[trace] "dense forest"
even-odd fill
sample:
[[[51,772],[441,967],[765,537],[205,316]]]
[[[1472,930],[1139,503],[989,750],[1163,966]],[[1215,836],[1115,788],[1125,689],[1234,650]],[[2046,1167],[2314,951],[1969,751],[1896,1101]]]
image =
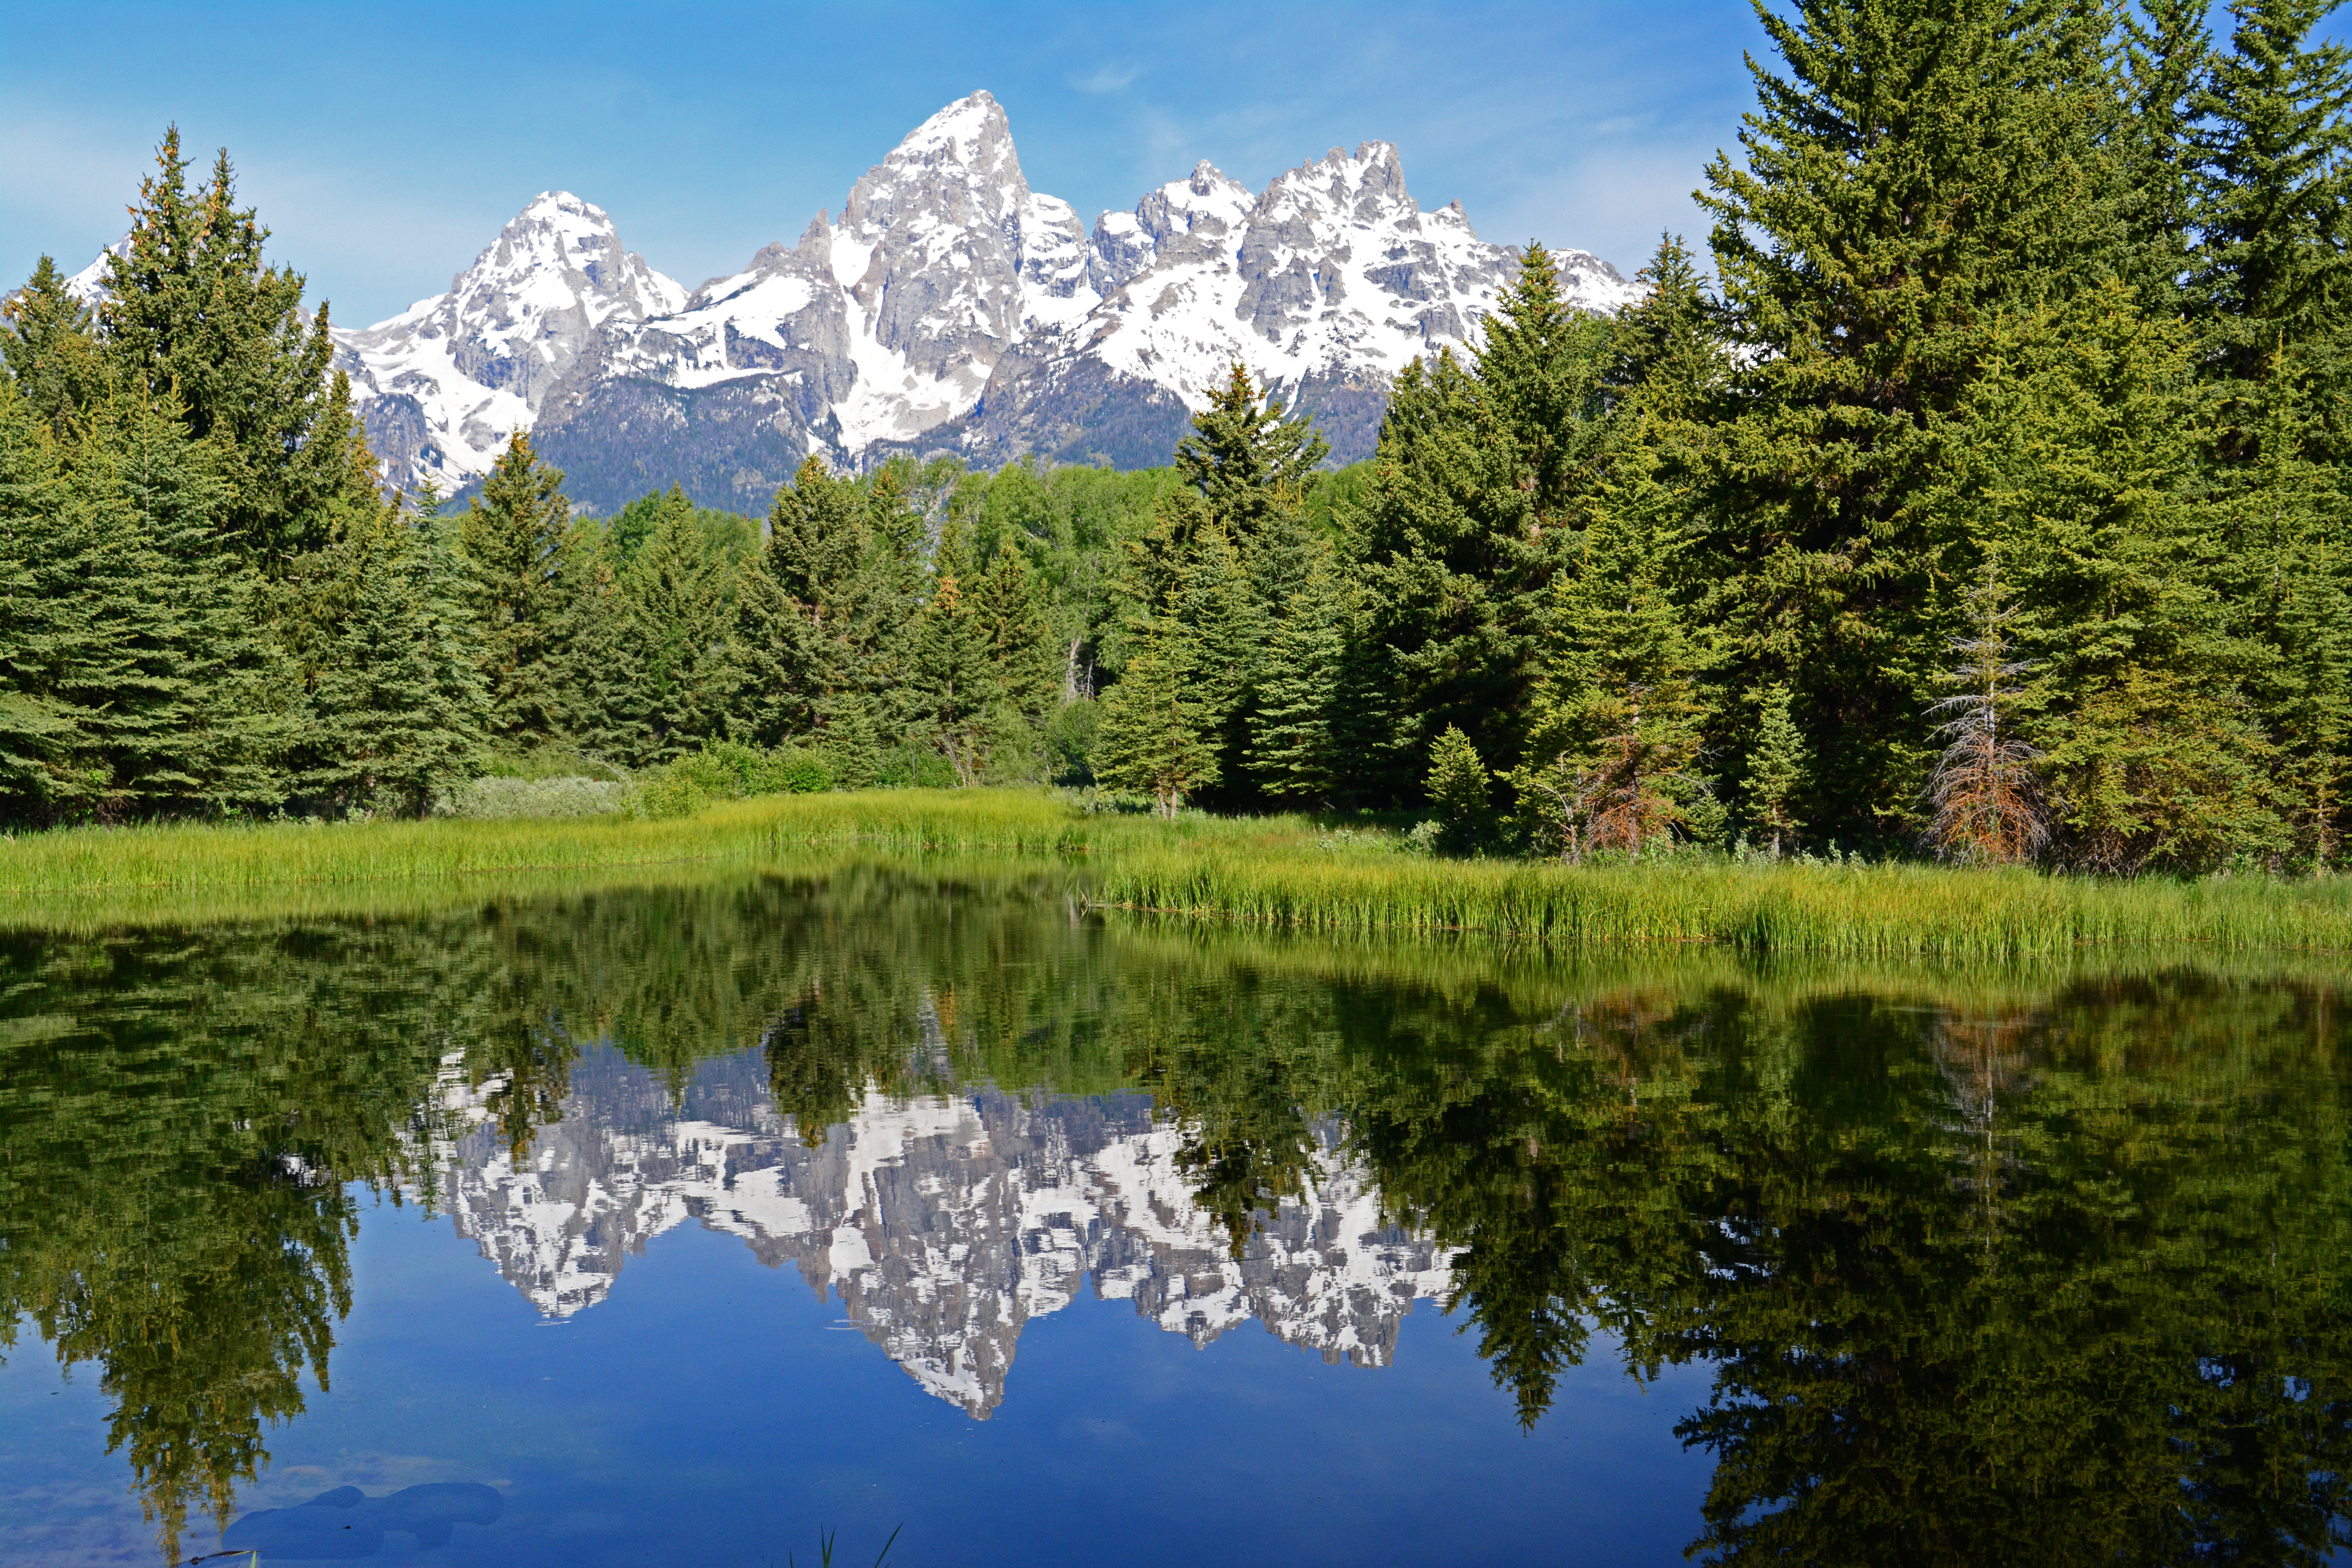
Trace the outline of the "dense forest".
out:
[[[1330,474],[1323,445],[1236,371],[1160,471],[893,461],[853,477],[808,463],[755,522],[657,490],[611,518],[580,518],[520,434],[465,508],[383,493],[300,277],[269,266],[225,154],[198,183],[168,134],[97,311],[82,310],[47,260],[8,307],[0,404],[0,813],[17,824],[431,810],[458,780],[529,757],[636,770],[730,746],[803,786],[1049,781],[1218,809],[1411,810],[1458,852],[1640,856],[1677,847],[1914,853],[2112,871],[2341,863],[2351,750],[2352,56],[2320,37],[2328,0],[2241,0],[2216,31],[2203,5],[1805,0],[1762,20],[1777,58],[1754,64],[1758,103],[1706,174],[1707,254],[1663,239],[1642,302],[1610,319],[1567,309],[1538,246],[1465,359],[1444,352],[1398,377],[1373,462]]]

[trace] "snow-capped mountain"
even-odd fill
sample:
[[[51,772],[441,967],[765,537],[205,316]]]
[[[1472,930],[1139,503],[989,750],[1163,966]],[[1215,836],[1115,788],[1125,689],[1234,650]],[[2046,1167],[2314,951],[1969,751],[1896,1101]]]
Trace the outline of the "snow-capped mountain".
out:
[[[625,249],[604,211],[566,192],[546,192],[534,199],[442,294],[421,300],[397,317],[360,331],[336,331],[336,367],[349,373],[374,450],[395,483],[436,476],[450,489],[486,471],[511,431],[531,427],[547,395],[572,369],[598,327],[672,313],[684,305],[687,290]]]
[[[100,252],[89,266],[68,278],[64,288],[69,295],[93,310],[108,297],[108,260],[110,256],[128,258],[131,237],[127,234]]]
[[[851,187],[837,220],[821,212],[793,246],[768,245],[740,271],[688,290],[626,249],[605,212],[567,192],[543,192],[441,293],[382,323],[333,334],[388,483],[409,489],[432,477],[451,493],[480,478],[511,431],[530,428],[579,505],[604,511],[672,480],[706,503],[757,512],[808,454],[853,468],[896,451],[950,451],[989,465],[1025,454],[1134,466],[1163,462],[1208,391],[1236,360],[1318,422],[1340,460],[1370,451],[1391,377],[1414,357],[1472,342],[1518,253],[1478,239],[1458,203],[1425,213],[1408,192],[1396,149],[1377,142],[1298,166],[1255,194],[1207,163],[1086,227],[1068,204],[1027,185],[1003,108],[982,90],[934,114]],[[1596,311],[1621,308],[1639,291],[1598,258],[1570,250],[1558,256],[1570,300]],[[103,291],[103,255],[69,285],[93,303]]]
[[[488,1126],[439,1148],[433,1199],[543,1314],[565,1317],[597,1304],[649,1238],[690,1221],[740,1237],[766,1265],[791,1266],[927,1389],[983,1420],[998,1406],[1024,1322],[1069,1305],[1085,1287],[1202,1344],[1254,1318],[1284,1340],[1338,1362],[1381,1366],[1393,1356],[1399,1322],[1415,1300],[1444,1295],[1451,1253],[1385,1223],[1376,1190],[1338,1151],[1339,1129],[1324,1127],[1317,1176],[1305,1198],[1287,1200],[1236,1261],[1221,1227],[1193,1207],[1189,1182],[1175,1164],[1181,1131],[1154,1121],[1148,1097],[1059,1098],[1033,1103],[991,1091],[895,1100],[875,1091],[813,1149],[767,1097],[761,1052],[706,1064],[675,1106],[655,1077],[606,1051],[577,1065],[562,1121],[540,1131],[520,1164]],[[446,1104],[462,1121],[483,1102],[451,1078]]]

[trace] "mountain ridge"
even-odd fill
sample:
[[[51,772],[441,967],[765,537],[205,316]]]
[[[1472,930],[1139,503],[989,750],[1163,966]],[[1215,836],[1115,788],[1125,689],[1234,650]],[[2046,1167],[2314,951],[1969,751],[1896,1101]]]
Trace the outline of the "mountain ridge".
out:
[[[1315,418],[1339,462],[1370,455],[1392,377],[1414,358],[1475,346],[1479,321],[1521,265],[1518,250],[1480,240],[1458,201],[1425,212],[1409,193],[1397,148],[1373,140],[1299,163],[1255,192],[1207,162],[1086,226],[1069,203],[1030,187],[1003,107],[984,89],[944,106],[853,182],[837,212],[820,210],[793,242],[763,245],[740,269],[687,288],[626,247],[610,214],[570,191],[541,191],[441,292],[370,327],[332,329],[335,352],[389,487],[462,494],[485,474],[512,431],[528,429],[583,511],[609,512],[649,489],[677,482],[699,503],[757,513],[809,455],[852,470],[897,454],[950,454],[984,468],[1025,457],[1133,468],[1162,463],[1233,363],[1241,363],[1290,407]],[[1601,312],[1629,304],[1641,291],[1597,256],[1554,252],[1569,301]],[[85,300],[103,294],[104,255],[69,285]]]

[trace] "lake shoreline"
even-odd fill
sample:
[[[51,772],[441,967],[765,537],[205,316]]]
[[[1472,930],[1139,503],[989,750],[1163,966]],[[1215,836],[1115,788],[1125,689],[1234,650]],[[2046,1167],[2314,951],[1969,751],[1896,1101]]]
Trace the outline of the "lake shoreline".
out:
[[[1581,866],[1431,857],[1397,834],[1304,816],[1160,819],[1087,810],[1040,791],[891,790],[753,797],[676,818],[447,819],[70,829],[13,838],[0,846],[0,927],[170,923],[271,913],[365,913],[497,895],[703,879],[730,868],[808,871],[884,859],[954,879],[1059,878],[1085,907],[1333,933],[1470,933],[1565,949],[1713,946],[1747,952],[1990,960],[2055,956],[2089,948],[2173,947],[2326,954],[2352,952],[2352,883],[2263,876],[2121,879],[1900,863],[1741,860],[1687,852],[1638,862]]]

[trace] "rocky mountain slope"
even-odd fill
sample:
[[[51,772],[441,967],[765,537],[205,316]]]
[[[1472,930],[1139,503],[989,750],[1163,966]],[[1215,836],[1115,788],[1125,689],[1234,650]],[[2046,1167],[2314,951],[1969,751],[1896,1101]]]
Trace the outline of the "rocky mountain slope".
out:
[[[703,503],[757,512],[809,453],[850,469],[895,452],[950,452],[986,467],[1025,455],[1134,467],[1163,462],[1208,391],[1237,360],[1318,422],[1341,461],[1371,450],[1391,377],[1415,357],[1473,342],[1518,254],[1478,238],[1458,203],[1425,212],[1409,193],[1396,149],[1381,142],[1328,153],[1253,192],[1207,163],[1087,227],[1068,204],[1028,186],[1003,108],[984,90],[945,107],[853,184],[837,218],[820,212],[793,246],[767,245],[741,270],[687,290],[628,250],[604,211],[564,191],[536,196],[446,291],[374,326],[334,333],[387,481],[411,489],[429,477],[454,494],[480,478],[511,430],[526,429],[566,474],[574,503],[602,512],[675,480]],[[1638,290],[1598,258],[1572,250],[1559,256],[1570,300],[1596,311],[1620,308]],[[96,263],[73,286],[94,297],[102,269]]]
[[[1329,1362],[1380,1366],[1393,1358],[1399,1322],[1413,1303],[1448,1289],[1450,1253],[1382,1222],[1377,1191],[1337,1151],[1339,1129],[1325,1126],[1318,1176],[1304,1200],[1287,1200],[1237,1261],[1217,1225],[1192,1206],[1188,1182],[1173,1163],[1181,1134],[1153,1121],[1146,1096],[1029,1100],[987,1091],[895,1100],[876,1092],[813,1148],[768,1098],[761,1052],[705,1064],[677,1105],[653,1076],[607,1050],[576,1065],[562,1120],[541,1131],[520,1163],[486,1123],[436,1147],[433,1197],[511,1283],[549,1316],[568,1316],[599,1303],[651,1237],[689,1222],[739,1237],[770,1267],[789,1266],[929,1391],[984,1420],[1003,1400],[1020,1331],[1030,1319],[1066,1308],[1085,1288],[1200,1344],[1251,1321]],[[446,1105],[461,1121],[482,1122],[484,1097],[450,1080]]]

